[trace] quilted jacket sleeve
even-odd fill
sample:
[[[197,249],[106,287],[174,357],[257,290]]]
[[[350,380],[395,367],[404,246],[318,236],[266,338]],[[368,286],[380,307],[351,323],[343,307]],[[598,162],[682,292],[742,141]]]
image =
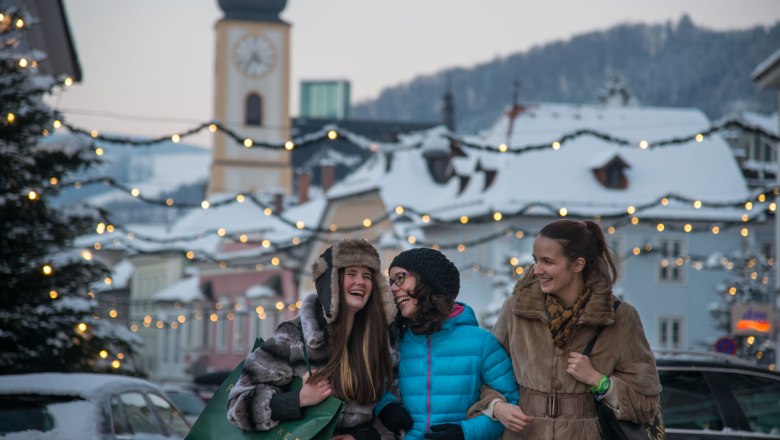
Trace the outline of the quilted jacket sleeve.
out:
[[[518,400],[518,387],[514,377],[511,360],[503,348],[492,334],[487,333],[485,339],[481,374],[483,383],[487,386],[500,393],[509,403],[516,404]],[[500,422],[492,420],[485,415],[480,415],[461,422],[465,438],[472,439],[486,440],[499,438],[503,433],[504,427]]]
[[[290,363],[289,347],[290,343],[290,331],[283,323],[269,339],[246,358],[242,372],[235,386],[231,389],[228,399],[227,417],[230,423],[246,431],[268,431],[277,425],[280,421],[272,419],[271,401],[276,393],[281,393],[291,381],[294,374],[294,370]]]

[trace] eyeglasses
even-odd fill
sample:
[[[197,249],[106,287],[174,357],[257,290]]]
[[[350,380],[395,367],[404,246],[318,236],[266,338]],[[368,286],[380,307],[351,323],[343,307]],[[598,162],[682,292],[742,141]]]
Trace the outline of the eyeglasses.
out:
[[[388,281],[389,286],[391,287],[395,285],[399,287],[405,282],[406,278],[407,275],[411,275],[411,273],[407,272],[400,272],[395,275],[390,277]]]

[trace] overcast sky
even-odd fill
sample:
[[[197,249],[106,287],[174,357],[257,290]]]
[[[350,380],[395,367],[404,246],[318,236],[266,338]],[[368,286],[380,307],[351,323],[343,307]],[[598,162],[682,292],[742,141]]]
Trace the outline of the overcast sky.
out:
[[[642,2],[622,0],[547,0],[542,3],[522,0],[483,0],[479,2],[459,0],[289,0],[281,18],[292,24],[292,59],[291,106],[294,116],[298,108],[298,87],[300,80],[344,78],[352,81],[352,103],[375,97],[382,88],[403,83],[420,74],[429,74],[455,66],[467,67],[536,46],[626,22],[664,23],[688,13],[696,25],[719,30],[740,29],[756,25],[771,25],[780,20],[780,0],[659,0]],[[86,129],[117,133],[157,136],[189,128],[212,117],[214,59],[214,23],[222,16],[216,0],[64,0],[83,73],[83,82],[52,98],[49,103],[64,112],[67,120]],[[211,138],[205,135],[184,141],[207,146]]]

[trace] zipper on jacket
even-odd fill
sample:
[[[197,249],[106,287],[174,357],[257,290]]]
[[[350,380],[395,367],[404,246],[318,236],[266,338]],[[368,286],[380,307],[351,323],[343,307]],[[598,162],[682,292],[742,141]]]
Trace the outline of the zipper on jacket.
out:
[[[427,339],[428,357],[427,361],[428,365],[427,372],[427,417],[425,433],[430,431],[431,415],[431,351],[431,345],[430,334],[425,338]]]

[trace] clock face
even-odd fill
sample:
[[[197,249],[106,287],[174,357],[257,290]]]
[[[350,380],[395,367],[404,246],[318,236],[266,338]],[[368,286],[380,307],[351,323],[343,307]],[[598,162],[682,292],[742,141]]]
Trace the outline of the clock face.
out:
[[[234,59],[241,72],[250,77],[260,77],[265,75],[271,71],[274,66],[276,54],[273,46],[271,42],[263,36],[255,35],[251,35],[243,38],[236,43],[234,50]]]

